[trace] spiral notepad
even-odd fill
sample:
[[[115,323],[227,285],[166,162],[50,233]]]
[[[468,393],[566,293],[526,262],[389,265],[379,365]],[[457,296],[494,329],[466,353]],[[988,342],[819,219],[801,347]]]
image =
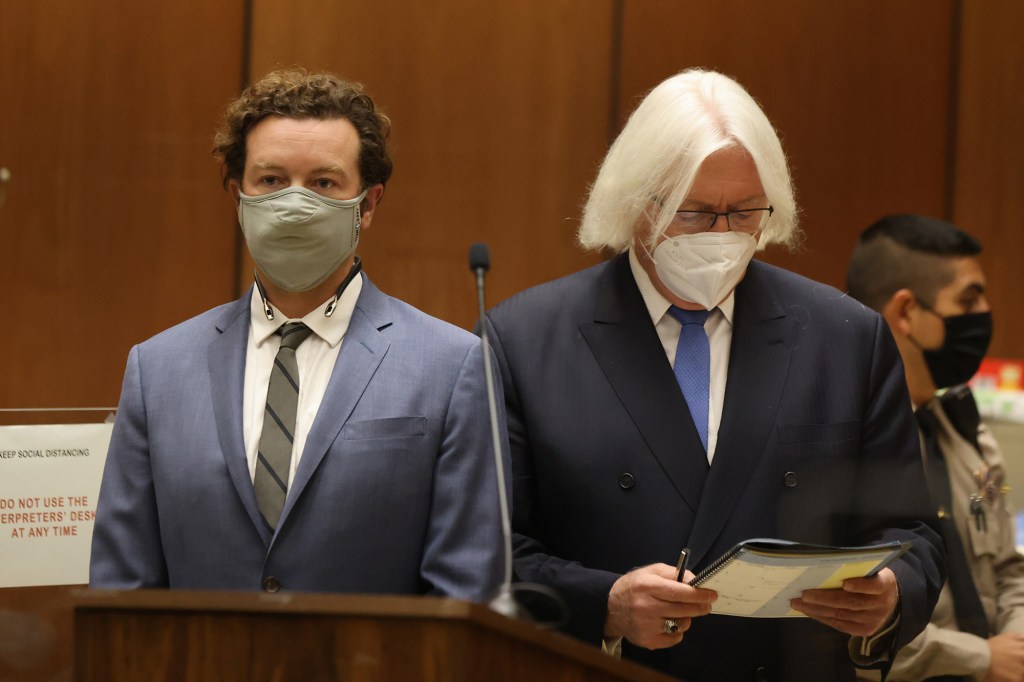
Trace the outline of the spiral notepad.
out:
[[[758,538],[739,543],[695,576],[689,585],[716,590],[720,598],[711,606],[714,614],[768,618],[791,617],[806,617],[802,614],[789,607],[790,600],[800,596],[804,590],[839,588],[847,578],[872,576],[910,548],[911,542],[893,542],[861,547],[836,547],[795,543],[782,540]]]

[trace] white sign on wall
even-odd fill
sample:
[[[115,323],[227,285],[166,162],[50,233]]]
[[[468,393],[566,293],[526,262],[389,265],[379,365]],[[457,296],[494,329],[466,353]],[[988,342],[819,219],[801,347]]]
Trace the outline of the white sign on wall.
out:
[[[32,425],[0,427],[0,587],[14,587],[87,583],[91,538],[100,483],[113,424],[77,424],[73,425]]]

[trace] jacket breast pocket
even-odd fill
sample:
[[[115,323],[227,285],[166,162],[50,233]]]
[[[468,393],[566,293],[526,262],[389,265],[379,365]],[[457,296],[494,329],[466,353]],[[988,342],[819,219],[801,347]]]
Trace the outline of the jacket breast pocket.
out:
[[[797,450],[808,450],[815,453],[824,454],[843,454],[853,450],[860,436],[860,419],[854,419],[847,422],[836,422],[829,424],[778,424],[778,439],[782,444],[793,447]]]
[[[1006,529],[1007,522],[1013,528],[1013,518],[1007,511],[1005,498],[1001,492],[995,492],[980,501],[982,513],[977,516],[971,512],[972,506],[970,501],[954,500],[954,504],[962,504],[965,508],[954,509],[954,517],[961,510],[965,511],[967,534],[964,544],[975,557],[986,557],[994,561],[998,557],[1003,556],[1009,551],[1004,540],[1012,540],[1014,534]],[[1001,470],[995,479],[995,485],[1001,486],[1004,479]]]
[[[427,421],[426,417],[395,417],[352,422],[347,423],[342,430],[341,435],[344,440],[356,441],[412,438],[421,437],[426,434]]]
[[[824,444],[848,441],[856,441],[860,432],[861,420],[852,420],[841,422],[818,424],[778,424],[779,441],[785,444],[794,444],[801,443],[810,444],[819,443]]]
[[[974,516],[969,516],[967,523],[967,528],[969,539],[969,548],[975,557],[986,557],[993,558],[1001,552],[1001,545],[998,530],[993,527],[988,527],[975,520]],[[992,512],[990,508],[985,512]]]

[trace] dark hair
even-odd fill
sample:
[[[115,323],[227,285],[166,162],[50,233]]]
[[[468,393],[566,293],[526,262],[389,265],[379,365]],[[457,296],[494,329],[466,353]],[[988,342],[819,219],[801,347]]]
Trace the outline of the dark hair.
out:
[[[348,82],[328,73],[309,74],[303,70],[282,70],[272,72],[248,88],[228,106],[220,128],[215,137],[214,155],[222,160],[224,186],[231,180],[241,181],[245,166],[247,136],[254,126],[267,117],[276,116],[298,119],[325,119],[344,118],[353,124],[360,138],[359,165],[362,188],[387,183],[392,171],[392,162],[387,147],[391,124],[387,116],[376,108],[371,98],[363,93],[361,84]]]
[[[932,305],[939,290],[950,282],[954,275],[949,263],[953,258],[975,256],[981,252],[982,246],[975,238],[948,222],[920,215],[905,214],[887,216],[874,223],[862,233],[850,261],[847,276],[848,293],[869,307],[880,311],[896,291],[906,288],[914,292],[927,305]]]

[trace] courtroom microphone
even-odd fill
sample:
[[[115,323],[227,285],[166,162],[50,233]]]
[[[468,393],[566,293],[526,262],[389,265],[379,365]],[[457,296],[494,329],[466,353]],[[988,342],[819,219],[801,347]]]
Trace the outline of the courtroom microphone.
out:
[[[511,527],[502,456],[502,447],[491,359],[491,351],[485,316],[484,291],[484,274],[490,268],[488,246],[482,243],[476,243],[471,246],[469,254],[469,268],[476,276],[479,324],[490,421],[492,436],[505,556],[504,577],[498,593],[488,604],[491,609],[506,616],[515,617],[519,612],[511,591],[512,571]]]

